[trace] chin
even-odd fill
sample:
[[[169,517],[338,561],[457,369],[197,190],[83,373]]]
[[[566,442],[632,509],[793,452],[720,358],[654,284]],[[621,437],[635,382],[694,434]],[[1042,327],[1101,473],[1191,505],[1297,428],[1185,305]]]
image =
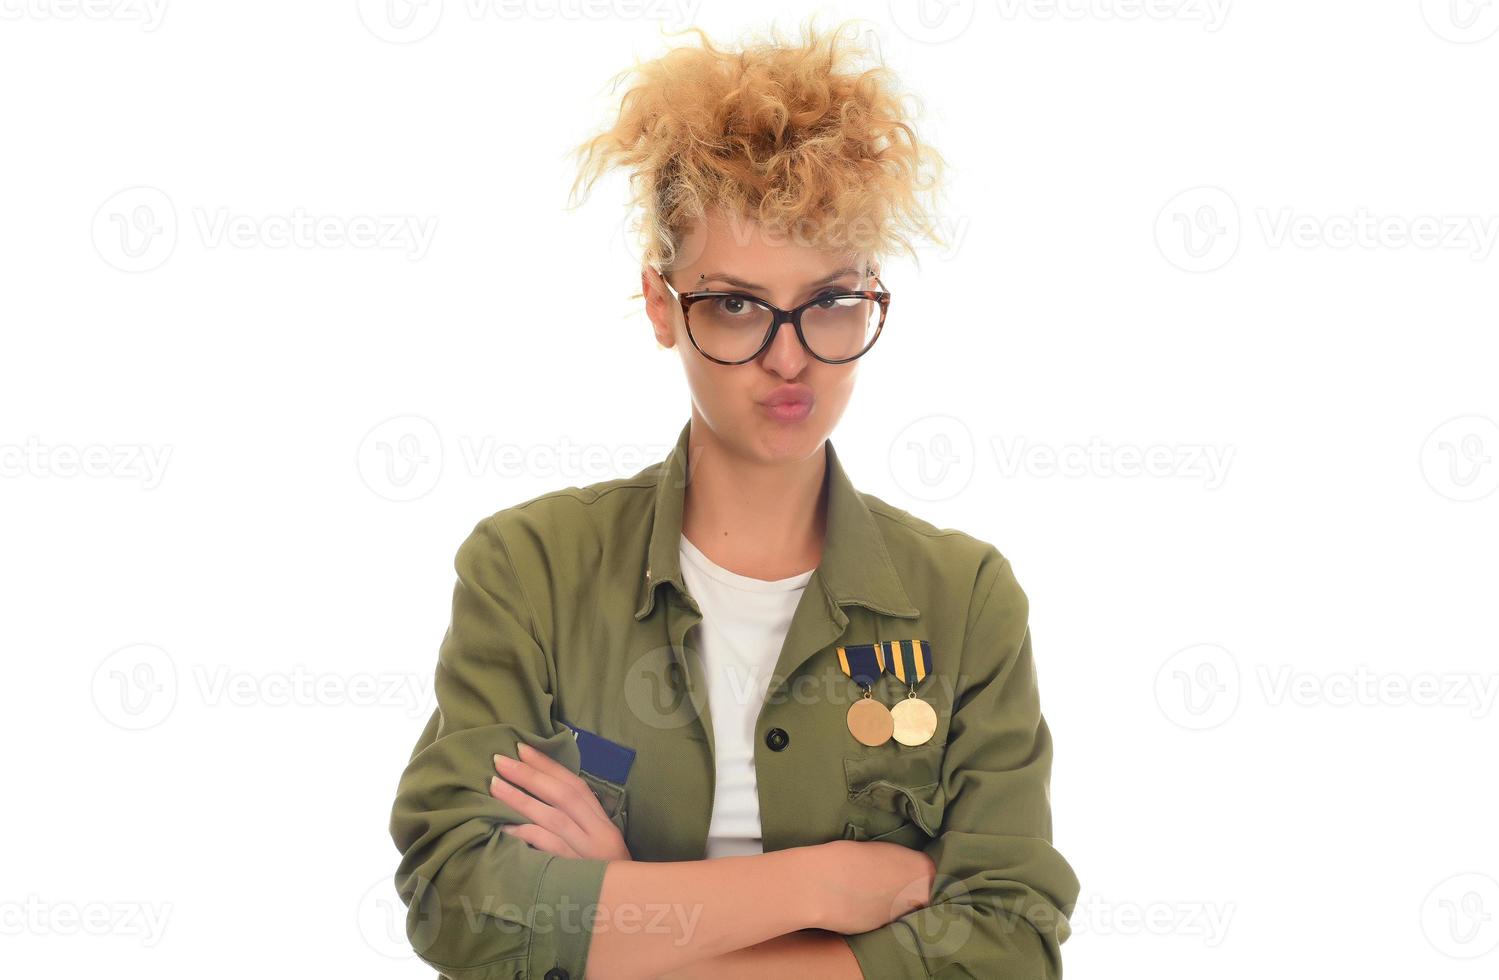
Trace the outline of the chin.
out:
[[[789,423],[765,419],[762,415],[758,420],[756,441],[769,461],[792,460],[806,458],[818,449],[828,434],[814,408],[814,413],[802,421]]]

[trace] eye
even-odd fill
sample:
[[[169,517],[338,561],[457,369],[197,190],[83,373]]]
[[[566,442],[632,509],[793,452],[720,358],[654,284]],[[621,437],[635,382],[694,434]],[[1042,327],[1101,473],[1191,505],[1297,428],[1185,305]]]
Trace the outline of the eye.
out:
[[[732,317],[743,316],[758,308],[750,302],[746,298],[738,296],[728,296],[714,300],[714,305],[719,313]]]

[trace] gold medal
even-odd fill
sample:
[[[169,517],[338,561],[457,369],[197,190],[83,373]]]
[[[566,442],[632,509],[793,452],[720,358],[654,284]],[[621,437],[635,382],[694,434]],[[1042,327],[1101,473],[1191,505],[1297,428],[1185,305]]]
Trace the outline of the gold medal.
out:
[[[872,685],[885,671],[884,651],[878,643],[837,647],[839,668],[862,688],[862,696],[851,705],[847,713],[846,722],[851,735],[859,742],[867,746],[877,746],[889,740],[894,732],[894,722],[888,707],[873,697]]]
[[[930,673],[931,661],[930,644],[922,639],[890,642],[889,671],[909,686],[908,696],[890,710],[893,724],[893,737],[899,743],[910,746],[925,744],[932,738],[938,728],[938,719],[934,707],[916,696],[916,686]]]
[[[893,736],[896,741],[909,746],[924,744],[929,741],[937,729],[938,719],[935,711],[930,704],[919,698],[912,692],[889,711],[893,724]]]
[[[865,688],[864,695],[852,704],[847,714],[847,724],[850,732],[857,741],[868,746],[877,746],[889,740],[895,731],[895,724],[891,711],[881,702],[873,698],[870,690]]]

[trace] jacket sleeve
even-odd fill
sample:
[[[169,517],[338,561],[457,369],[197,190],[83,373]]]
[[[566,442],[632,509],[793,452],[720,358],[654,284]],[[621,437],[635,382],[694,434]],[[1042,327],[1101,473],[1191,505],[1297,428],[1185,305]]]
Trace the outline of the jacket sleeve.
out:
[[[495,752],[515,757],[517,742],[527,742],[578,771],[579,752],[569,729],[552,722],[554,672],[549,655],[535,639],[531,610],[493,516],[479,523],[458,549],[451,621],[439,648],[435,678],[436,708],[400,778],[389,827],[400,856],[395,887],[407,907],[406,932],[418,956],[452,980],[541,980],[556,967],[551,976],[582,980],[592,935],[592,921],[607,861],[555,856],[499,831],[505,824],[527,822],[523,816],[488,793]]]
[[[1041,711],[1028,622],[1028,602],[1007,560],[995,550],[981,567],[974,595],[981,598],[970,621],[955,691],[950,729],[940,777],[946,801],[939,835],[925,847],[937,869],[931,903],[872,931],[845,937],[868,980],[920,980],[971,977],[987,980],[1051,980],[1062,976],[1060,945],[1071,935],[1068,921],[1081,887],[1072,868],[1053,846],[1049,794],[1052,742]]]

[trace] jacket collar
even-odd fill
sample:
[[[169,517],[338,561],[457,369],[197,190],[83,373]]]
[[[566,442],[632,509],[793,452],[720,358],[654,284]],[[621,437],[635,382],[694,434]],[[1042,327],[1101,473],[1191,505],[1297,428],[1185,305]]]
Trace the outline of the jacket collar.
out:
[[[831,438],[826,441],[827,520],[823,554],[814,579],[819,577],[830,599],[839,605],[859,604],[884,615],[914,619],[920,612],[913,606],[889,556],[883,534],[859,492],[853,487],[834,449]],[[689,474],[688,445],[691,422],[689,418],[669,455],[655,466],[657,479],[652,523],[636,618],[643,619],[653,608],[657,586],[668,581],[683,595],[687,594],[680,567],[679,552],[686,489]]]

